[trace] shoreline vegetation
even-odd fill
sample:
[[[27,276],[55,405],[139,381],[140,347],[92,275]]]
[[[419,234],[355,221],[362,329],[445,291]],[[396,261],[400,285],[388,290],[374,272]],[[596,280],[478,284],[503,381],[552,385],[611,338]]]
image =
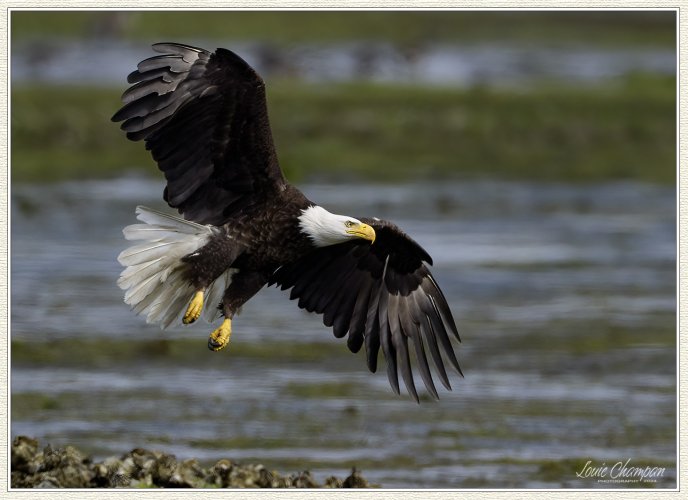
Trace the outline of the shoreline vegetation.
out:
[[[204,467],[195,459],[180,461],[174,455],[138,448],[119,456],[108,457],[101,461],[95,461],[72,446],[56,448],[48,445],[41,449],[37,440],[26,436],[18,436],[13,441],[11,449],[11,488],[18,488],[254,488],[363,488],[380,487],[371,484],[355,469],[344,479],[329,475],[322,483],[317,482],[307,470],[286,476],[270,470],[259,464],[243,464],[222,458],[210,467]]]
[[[451,178],[497,177],[516,180],[591,182],[614,180],[632,180],[671,184],[676,180],[676,78],[639,74],[596,86],[575,86],[551,83],[525,89],[423,87],[364,83],[309,84],[288,80],[268,81],[268,104],[280,164],[291,182],[322,179],[360,179],[376,182]],[[13,182],[38,182],[90,178],[110,178],[133,172],[151,176],[160,175],[143,144],[126,141],[117,124],[110,123],[110,117],[119,106],[122,88],[99,88],[49,85],[13,86],[11,97],[11,173]]]

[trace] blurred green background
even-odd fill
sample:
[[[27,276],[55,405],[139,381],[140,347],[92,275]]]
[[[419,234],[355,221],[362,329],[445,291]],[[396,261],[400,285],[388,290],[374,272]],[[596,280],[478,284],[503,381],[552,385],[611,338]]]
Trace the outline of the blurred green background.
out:
[[[290,180],[349,176],[387,180],[446,176],[575,181],[626,179],[673,182],[675,177],[675,75],[638,71],[581,85],[579,80],[545,78],[519,85],[452,84],[439,82],[432,85],[371,79],[312,81],[278,68],[264,76],[267,81],[270,113],[280,161]],[[672,50],[675,46],[675,15],[671,12],[278,12],[28,12],[16,11],[11,14],[13,55],[22,50],[31,64],[40,65],[57,44],[78,41],[86,50],[101,51],[103,42],[133,44],[145,50],[155,41],[205,42],[208,48],[254,43],[269,61],[272,55],[300,46],[346,46],[349,42],[387,44],[410,60],[434,46],[460,48],[477,44],[517,45],[535,50],[580,47],[584,50]],[[139,169],[152,175],[157,173],[141,145],[125,142],[119,129],[108,120],[120,104],[119,96],[126,87],[125,74],[106,85],[78,85],[44,79],[34,80],[30,76],[12,85],[12,173],[14,181],[115,176],[127,169]],[[99,64],[112,65],[105,50]],[[133,70],[138,60],[131,60],[128,67]]]

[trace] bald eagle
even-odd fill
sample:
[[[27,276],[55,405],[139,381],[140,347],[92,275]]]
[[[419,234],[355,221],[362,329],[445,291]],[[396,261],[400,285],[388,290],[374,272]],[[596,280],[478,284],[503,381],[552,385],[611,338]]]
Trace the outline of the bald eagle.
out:
[[[217,49],[215,53],[178,43],[159,43],[152,46],[160,55],[143,60],[127,78],[132,86],[122,94],[124,106],[112,117],[133,141],[143,140],[166,179],[163,199],[183,216],[179,217],[138,206],[139,223],[124,228],[125,239],[137,242],[119,255],[118,260],[125,267],[118,281],[132,310],[164,328],[180,321],[189,325],[203,315],[210,323],[222,315],[222,323],[209,336],[208,347],[215,352],[229,345],[233,318],[239,309],[265,285],[277,285],[289,292],[300,308],[323,315],[323,323],[340,339],[348,334],[347,346],[355,354],[364,344],[369,371],[376,372],[380,347],[385,358],[389,383],[399,395],[399,371],[409,394],[418,402],[411,366],[411,352],[415,352],[416,365],[429,394],[438,399],[426,351],[430,354],[436,372],[445,387],[451,390],[445,362],[462,374],[448,332],[461,341],[447,301],[428,268],[433,258],[393,223],[377,219],[333,214],[311,201],[285,179],[278,162],[269,125],[264,82],[251,66],[230,50]]]

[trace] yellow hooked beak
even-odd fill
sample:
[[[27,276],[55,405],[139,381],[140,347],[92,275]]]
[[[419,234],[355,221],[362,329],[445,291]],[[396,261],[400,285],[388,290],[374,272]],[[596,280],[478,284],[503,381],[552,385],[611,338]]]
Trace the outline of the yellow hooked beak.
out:
[[[346,230],[347,235],[348,234],[354,235],[360,238],[367,240],[371,242],[371,245],[375,241],[376,235],[375,230],[370,226],[361,222],[360,224],[355,224],[350,228]]]

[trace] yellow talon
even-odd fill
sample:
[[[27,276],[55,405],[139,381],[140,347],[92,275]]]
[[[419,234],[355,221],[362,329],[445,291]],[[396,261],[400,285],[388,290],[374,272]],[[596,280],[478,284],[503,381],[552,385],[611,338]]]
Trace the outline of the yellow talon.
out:
[[[189,324],[195,322],[200,316],[203,308],[204,302],[204,291],[197,291],[191,301],[183,318],[183,324]]]
[[[215,330],[210,334],[208,341],[208,346],[210,350],[214,351],[218,351],[222,349],[227,346],[230,340],[231,334],[231,319],[225,318],[222,324]]]

